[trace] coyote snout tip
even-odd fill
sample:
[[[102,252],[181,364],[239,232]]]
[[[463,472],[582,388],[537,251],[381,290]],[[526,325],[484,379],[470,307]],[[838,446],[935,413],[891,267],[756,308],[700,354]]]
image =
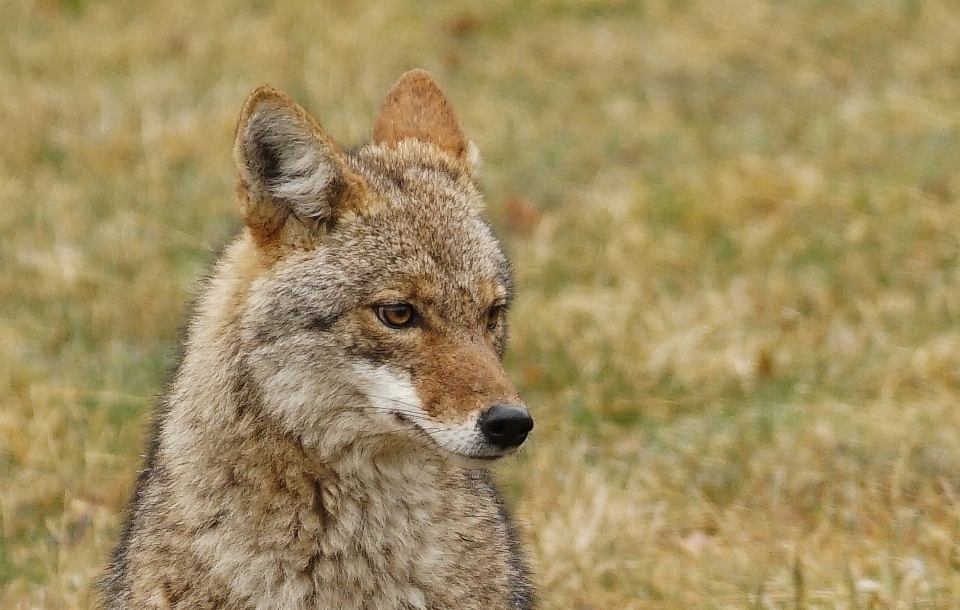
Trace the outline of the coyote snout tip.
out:
[[[522,445],[534,425],[533,419],[525,407],[503,403],[494,405],[482,413],[478,421],[478,425],[486,442],[503,450],[515,449]]]
[[[456,412],[449,407],[438,413],[435,403],[418,390],[416,381],[405,371],[388,365],[373,366],[358,363],[355,367],[357,385],[365,396],[373,412],[390,416],[397,432],[429,439],[429,444],[447,452],[464,458],[485,461],[495,460],[516,452],[526,440],[534,425],[533,419],[528,410],[514,394],[509,400],[499,399],[489,400],[480,406],[457,405],[460,409]],[[446,386],[445,395],[456,394],[450,386]]]

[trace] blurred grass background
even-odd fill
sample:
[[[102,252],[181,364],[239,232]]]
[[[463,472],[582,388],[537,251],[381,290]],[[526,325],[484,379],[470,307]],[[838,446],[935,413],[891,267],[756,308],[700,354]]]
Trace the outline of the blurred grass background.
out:
[[[143,447],[145,418],[173,363],[194,283],[238,226],[233,202],[232,130],[241,104],[250,88],[265,81],[292,93],[344,144],[362,143],[386,90],[405,69],[424,66],[441,82],[484,157],[490,215],[516,263],[519,291],[507,364],[535,412],[537,431],[521,458],[500,468],[535,561],[544,609],[721,608],[960,608],[960,125],[960,5],[944,0],[538,0],[474,2],[186,0],[0,0],[0,608],[90,608],[94,581],[115,541]]]

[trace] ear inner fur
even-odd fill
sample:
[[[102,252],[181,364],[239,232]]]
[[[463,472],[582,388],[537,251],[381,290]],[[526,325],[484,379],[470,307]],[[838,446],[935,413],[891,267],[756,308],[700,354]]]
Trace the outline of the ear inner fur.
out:
[[[242,217],[256,243],[266,250],[279,245],[307,247],[324,233],[320,229],[333,223],[346,212],[363,212],[369,205],[365,182],[348,167],[345,155],[311,115],[285,94],[268,86],[262,86],[251,93],[244,106],[237,127],[234,156],[239,172],[238,195]]]
[[[469,146],[452,106],[438,85],[428,73],[421,69],[415,69],[403,74],[389,93],[376,119],[372,134],[372,142],[394,146],[405,139],[414,139],[433,144],[458,159],[467,160],[470,151]]]

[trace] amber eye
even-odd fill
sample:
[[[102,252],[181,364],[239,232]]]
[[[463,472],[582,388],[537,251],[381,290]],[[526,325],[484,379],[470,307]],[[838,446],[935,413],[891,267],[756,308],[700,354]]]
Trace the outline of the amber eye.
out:
[[[391,328],[397,329],[411,326],[415,323],[417,318],[416,311],[412,305],[405,303],[396,303],[377,306],[374,309],[377,316],[382,323]]]
[[[496,331],[501,324],[506,307],[505,305],[495,305],[488,310],[486,323],[487,331],[492,332]]]

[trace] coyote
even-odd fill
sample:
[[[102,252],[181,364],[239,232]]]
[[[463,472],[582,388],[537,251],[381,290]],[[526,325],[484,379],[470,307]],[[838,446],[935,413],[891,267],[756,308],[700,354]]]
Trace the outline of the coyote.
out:
[[[506,337],[506,312],[514,291],[510,266],[481,214],[484,204],[476,183],[479,160],[441,89],[425,71],[415,69],[399,78],[380,110],[369,143],[349,152],[336,144],[310,115],[286,95],[270,87],[256,88],[242,107],[233,154],[239,171],[237,192],[244,230],[226,249],[202,291],[186,338],[183,360],[157,410],[149,452],[132,496],[129,518],[104,578],[103,597],[107,609],[375,609],[531,609],[534,595],[513,524],[487,470],[491,461],[516,451],[534,423],[501,363]]]

